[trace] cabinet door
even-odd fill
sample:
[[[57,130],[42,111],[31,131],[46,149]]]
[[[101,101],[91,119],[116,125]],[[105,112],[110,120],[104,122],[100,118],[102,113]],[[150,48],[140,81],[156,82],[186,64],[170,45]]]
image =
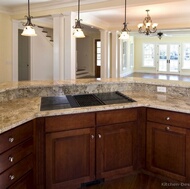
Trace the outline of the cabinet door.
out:
[[[67,188],[67,189],[80,187],[81,183],[82,183],[94,180],[95,152],[95,146],[94,129],[87,128],[89,129],[80,129],[68,131],[58,132],[46,134],[46,189],[55,188],[53,189],[60,188]]]
[[[147,169],[155,173],[158,173],[165,176],[170,177],[177,180],[184,181],[186,180],[186,175],[188,175],[187,170],[188,172],[187,168],[189,167],[188,163],[189,153],[187,149],[186,141],[189,140],[189,132],[185,129],[157,123],[149,122],[147,124]]]
[[[106,126],[98,127],[96,137],[97,135],[96,146],[96,170],[97,178],[102,178],[109,179],[118,177],[127,173],[133,171],[133,165],[134,159],[133,159],[135,151],[136,142],[135,138],[136,132],[136,122],[128,122],[130,123],[125,123]]]

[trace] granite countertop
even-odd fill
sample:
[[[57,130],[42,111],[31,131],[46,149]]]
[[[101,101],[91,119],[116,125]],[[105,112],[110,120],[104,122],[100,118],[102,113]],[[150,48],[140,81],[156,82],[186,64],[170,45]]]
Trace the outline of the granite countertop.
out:
[[[149,107],[161,109],[174,111],[186,113],[190,113],[190,97],[186,96],[178,97],[174,95],[162,94],[146,92],[124,91],[122,93],[137,101],[136,102],[130,103],[118,104],[88,107],[76,108],[71,108],[58,110],[44,111],[40,111],[40,107],[41,97],[25,98],[16,99],[6,102],[2,102],[0,108],[0,134],[8,130],[26,122],[39,117],[51,116],[69,114],[98,111],[118,109],[136,107]]]

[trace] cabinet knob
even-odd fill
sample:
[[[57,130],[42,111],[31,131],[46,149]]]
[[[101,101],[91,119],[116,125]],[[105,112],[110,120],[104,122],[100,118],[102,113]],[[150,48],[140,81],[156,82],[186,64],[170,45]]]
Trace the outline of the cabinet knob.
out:
[[[168,127],[167,125],[166,130],[169,131],[170,129],[169,125]]]
[[[170,117],[168,117],[165,119],[169,121],[170,119]]]
[[[13,156],[9,156],[8,160],[11,162],[15,161],[14,160]]]
[[[94,135],[91,135],[91,139],[94,139]]]
[[[11,137],[7,140],[11,143],[15,140],[13,139],[15,138]]]
[[[102,137],[101,134],[98,134],[98,138],[101,138]]]
[[[15,178],[15,176],[11,174],[12,175],[9,175],[10,180],[14,180]]]

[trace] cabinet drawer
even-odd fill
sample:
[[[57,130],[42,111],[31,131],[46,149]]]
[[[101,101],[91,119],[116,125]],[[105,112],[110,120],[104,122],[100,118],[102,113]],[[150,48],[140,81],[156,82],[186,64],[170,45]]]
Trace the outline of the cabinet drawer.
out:
[[[45,118],[45,123],[46,127],[45,128],[46,132],[50,132],[61,131],[74,129],[81,128],[85,128],[94,127],[95,125],[95,113],[83,113],[81,114],[76,114],[60,116],[49,117]]]
[[[0,154],[5,151],[24,141],[29,138],[32,137],[33,133],[33,122],[31,121],[32,122],[28,122],[16,128],[10,130],[0,135]]]
[[[178,126],[186,128],[190,128],[190,115],[183,113],[174,112],[170,111],[154,109],[148,108],[147,111],[147,120],[149,121],[161,123],[171,125]]]
[[[97,112],[96,119],[96,124],[99,125],[105,125],[119,123],[134,121],[138,120],[137,119],[137,109],[133,109],[133,108],[131,109],[117,110]]]
[[[24,159],[6,171],[1,174],[0,175],[0,188],[4,189],[5,188],[6,188],[15,182],[23,176],[33,168],[33,155],[30,155],[28,156]]]
[[[14,165],[27,156],[33,152],[33,140],[32,138],[11,149],[0,155],[0,173],[1,173],[10,167]]]

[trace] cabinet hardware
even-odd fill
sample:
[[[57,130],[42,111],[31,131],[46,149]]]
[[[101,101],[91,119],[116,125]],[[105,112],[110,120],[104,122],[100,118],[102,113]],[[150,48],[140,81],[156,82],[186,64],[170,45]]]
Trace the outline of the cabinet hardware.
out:
[[[167,125],[166,130],[169,131],[170,129],[169,125],[168,127]]]
[[[14,180],[15,176],[11,174],[12,175],[9,175],[10,180]]]
[[[14,140],[14,139],[15,138],[11,137],[8,139],[11,144]]]
[[[165,119],[169,121],[170,119],[170,117],[168,117]]]
[[[101,134],[98,134],[98,138],[101,138],[102,137]]]
[[[94,135],[91,135],[91,138],[94,139]]]
[[[11,156],[9,156],[8,160],[11,162],[15,161],[13,160],[15,159]]]

